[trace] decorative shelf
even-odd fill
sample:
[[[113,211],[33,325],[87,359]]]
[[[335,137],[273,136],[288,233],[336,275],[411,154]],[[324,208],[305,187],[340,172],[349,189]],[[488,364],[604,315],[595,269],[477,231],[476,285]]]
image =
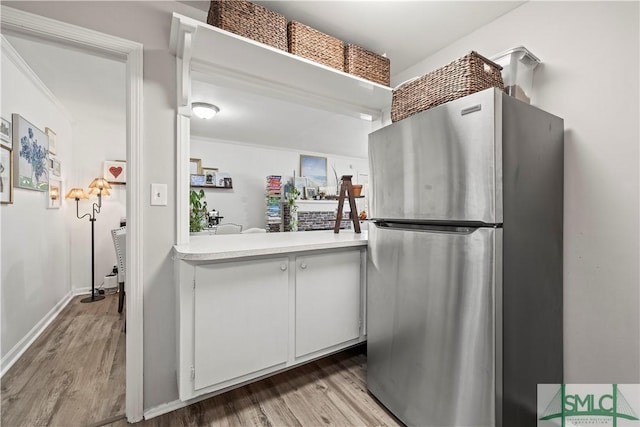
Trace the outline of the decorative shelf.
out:
[[[219,84],[223,78],[225,85],[235,84],[239,87],[253,87],[262,92],[270,90],[285,99],[368,120],[377,120],[390,110],[392,94],[391,88],[355,76],[243,37],[179,14],[173,13],[170,46],[171,51],[183,61],[183,82],[190,81],[192,71],[198,73],[198,79],[209,80]],[[186,83],[178,90],[184,106],[189,102],[190,89]]]
[[[197,188],[216,189],[233,189],[233,187],[226,187],[210,185],[192,185],[189,187],[193,188]]]

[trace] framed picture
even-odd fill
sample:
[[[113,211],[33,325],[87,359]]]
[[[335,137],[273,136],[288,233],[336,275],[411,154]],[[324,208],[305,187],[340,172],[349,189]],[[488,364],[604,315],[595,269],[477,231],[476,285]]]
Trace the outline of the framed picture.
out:
[[[216,187],[229,188],[231,188],[231,177],[229,173],[223,172],[220,172],[216,173]]]
[[[12,114],[12,126],[14,153],[15,160],[14,161],[16,181],[16,187],[44,192],[48,190],[48,169],[47,165],[48,153],[48,136],[43,132],[18,114]]]
[[[118,161],[104,161],[103,166],[103,176],[109,183],[120,184],[126,184],[126,161],[116,160]]]
[[[51,156],[49,158],[49,166],[50,178],[55,177],[60,178],[61,176],[61,163],[59,159],[55,157]]]
[[[57,146],[56,133],[51,129],[47,127],[46,126],[45,131],[45,132],[49,138],[49,147],[48,149],[49,153],[53,154],[57,154]]]
[[[205,175],[197,174],[191,174],[190,177],[190,184],[193,186],[204,186],[205,184]]]
[[[0,145],[7,147],[12,150],[12,134],[11,121],[4,118],[0,118]]]
[[[314,187],[327,186],[327,158],[323,157],[303,155],[300,155],[300,176],[307,178],[310,182],[310,186]]]
[[[210,185],[215,186],[216,184],[216,173],[218,172],[218,168],[209,168],[203,167],[202,169],[202,173],[205,177],[205,185]]]
[[[61,206],[62,193],[63,195],[61,184],[61,180],[53,178],[49,179],[49,191],[48,204],[47,208],[52,209],[59,209]]]
[[[13,159],[12,152],[7,146],[0,146],[0,203],[7,204],[13,203]]]
[[[203,174],[202,169],[202,164],[201,159],[191,158],[190,161],[190,174],[193,175],[201,175]]]
[[[305,187],[304,190],[305,199],[315,199],[315,198],[318,194],[318,189],[314,187]]]

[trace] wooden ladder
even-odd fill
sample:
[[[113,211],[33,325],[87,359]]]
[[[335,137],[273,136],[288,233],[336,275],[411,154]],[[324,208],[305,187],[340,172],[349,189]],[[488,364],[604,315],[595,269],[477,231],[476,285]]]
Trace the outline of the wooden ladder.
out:
[[[348,193],[348,197],[350,206],[350,216],[354,226],[355,233],[361,233],[361,232],[357,209],[353,193],[353,188],[351,180],[352,175],[343,175],[341,178],[341,184],[338,207],[336,218],[334,233],[339,233],[342,218],[345,197]]]

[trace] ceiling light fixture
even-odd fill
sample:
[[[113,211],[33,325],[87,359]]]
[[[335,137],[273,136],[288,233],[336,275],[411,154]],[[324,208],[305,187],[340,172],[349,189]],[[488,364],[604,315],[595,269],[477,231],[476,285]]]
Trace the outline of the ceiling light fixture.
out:
[[[214,117],[220,110],[218,107],[212,104],[201,102],[193,102],[192,105],[192,110],[194,114],[198,117],[202,119],[210,119]]]

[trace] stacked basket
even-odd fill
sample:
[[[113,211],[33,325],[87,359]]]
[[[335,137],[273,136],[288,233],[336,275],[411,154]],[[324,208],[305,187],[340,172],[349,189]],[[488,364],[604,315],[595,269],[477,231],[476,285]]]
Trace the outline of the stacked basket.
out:
[[[260,6],[245,0],[212,0],[207,21],[211,25],[289,52],[296,55],[383,85],[389,85],[390,64],[388,58],[376,54],[356,45],[350,44],[344,45],[343,41],[299,22],[294,21],[287,23],[284,16]]]

